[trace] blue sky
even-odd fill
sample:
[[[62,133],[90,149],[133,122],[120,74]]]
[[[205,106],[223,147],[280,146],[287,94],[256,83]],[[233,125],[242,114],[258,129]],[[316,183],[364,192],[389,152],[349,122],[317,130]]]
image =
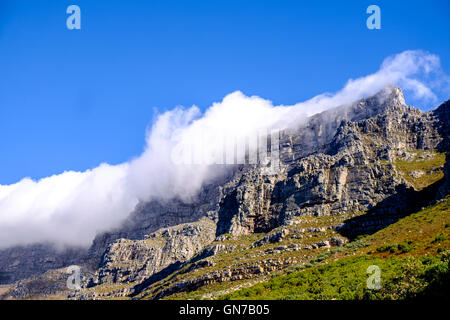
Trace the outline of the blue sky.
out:
[[[84,170],[95,167],[102,162],[118,164],[140,154],[145,143],[144,138],[146,127],[151,124],[155,114],[179,105],[189,106],[195,104],[204,109],[230,92],[240,90],[248,95],[258,95],[279,104],[293,104],[327,91],[338,91],[349,78],[356,78],[376,71],[385,57],[409,49],[421,49],[439,55],[444,72],[450,74],[449,1],[233,1],[98,1],[88,0],[56,1],[0,0],[0,184],[9,184],[28,176],[36,179],[69,170]],[[82,10],[82,30],[66,29],[66,7],[76,3]],[[381,7],[382,30],[366,29],[366,9],[372,3]]]

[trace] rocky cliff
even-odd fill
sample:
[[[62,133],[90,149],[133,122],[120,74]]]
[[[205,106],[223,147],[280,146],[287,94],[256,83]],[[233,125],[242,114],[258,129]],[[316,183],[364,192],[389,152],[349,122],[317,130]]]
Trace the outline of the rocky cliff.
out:
[[[178,200],[164,203],[156,201],[140,204],[121,228],[97,236],[88,252],[77,251],[72,260],[59,260],[63,253],[54,254],[54,264],[30,268],[25,265],[26,254],[13,263],[10,257],[18,251],[14,249],[0,251],[0,268],[11,272],[14,280],[68,264],[82,264],[96,269],[95,274],[85,277],[82,291],[69,294],[71,298],[89,299],[124,296],[160,298],[187,290],[193,290],[208,284],[264,277],[273,272],[312,258],[314,251],[340,246],[360,235],[372,233],[393,223],[402,217],[449,193],[449,165],[445,159],[449,149],[449,101],[430,113],[405,105],[402,91],[395,87],[389,87],[372,97],[317,114],[295,128],[289,128],[280,133],[280,172],[270,176],[259,166],[234,166],[228,175],[204,187],[197,199],[188,204]],[[24,272],[18,275],[14,272],[19,264]]]

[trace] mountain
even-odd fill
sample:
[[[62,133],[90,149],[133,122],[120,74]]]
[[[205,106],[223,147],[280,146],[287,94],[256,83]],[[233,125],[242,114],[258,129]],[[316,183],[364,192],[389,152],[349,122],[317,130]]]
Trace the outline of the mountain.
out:
[[[227,175],[203,187],[196,199],[188,204],[178,199],[168,202],[153,201],[139,204],[120,228],[97,236],[89,250],[74,249],[59,251],[46,244],[0,250],[0,268],[5,286],[0,288],[0,296],[11,298],[67,297],[72,299],[135,298],[157,299],[166,298],[205,298],[232,297],[231,292],[278,277],[294,270],[311,270],[318,264],[365,252],[371,238],[381,247],[379,234],[403,221],[426,206],[437,208],[440,224],[434,226],[433,232],[442,232],[442,240],[431,244],[427,251],[442,255],[449,246],[446,223],[450,224],[446,197],[449,192],[449,166],[447,161],[449,146],[449,101],[428,113],[406,105],[401,88],[387,87],[374,96],[314,115],[296,127],[280,132],[280,171],[269,175],[264,165],[235,165]],[[76,263],[83,269],[82,290],[70,291],[64,286],[67,276],[64,267]],[[418,249],[405,242],[412,249],[400,254],[407,255]],[[395,237],[384,236],[385,241],[398,241]],[[375,254],[384,253],[371,247]]]

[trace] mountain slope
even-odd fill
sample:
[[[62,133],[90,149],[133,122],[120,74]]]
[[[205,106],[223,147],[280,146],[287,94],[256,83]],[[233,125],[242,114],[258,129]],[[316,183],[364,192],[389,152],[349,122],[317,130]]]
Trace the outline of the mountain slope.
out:
[[[345,252],[356,255],[365,250],[366,243],[356,239],[367,234],[377,234],[401,223],[401,219],[448,194],[448,144],[449,101],[430,113],[406,105],[401,90],[395,87],[387,87],[377,95],[315,115],[294,128],[289,128],[280,133],[280,151],[281,169],[276,175],[268,175],[264,167],[255,165],[234,166],[225,177],[205,186],[193,203],[184,203],[179,200],[164,203],[156,201],[140,204],[121,228],[98,236],[89,250],[75,262],[83,267],[84,275],[81,290],[68,293],[70,298],[81,299],[133,298],[155,299],[172,298],[217,298],[239,289],[300,268],[310,267],[318,263],[340,258]],[[16,283],[5,289],[4,297],[20,298],[40,296],[33,289],[32,283],[45,281],[45,275],[36,274],[26,281],[28,293],[18,289],[21,283]],[[4,264],[11,263],[3,251]],[[61,293],[49,290],[47,297]],[[449,212],[439,207],[445,216]]]
[[[450,196],[436,204],[404,218],[388,227],[370,236],[364,237],[353,243],[362,243],[361,247],[353,252],[347,248],[343,250],[330,250],[327,258],[317,266],[303,267],[300,271],[284,276],[273,277],[270,281],[221,297],[225,299],[392,299],[430,297],[450,297]],[[381,288],[377,290],[368,289],[366,284],[368,279],[367,268],[372,265],[380,267]]]
[[[211,285],[222,291],[264,279],[277,271],[282,271],[293,265],[306,263],[314,259],[330,246],[339,246],[361,234],[372,233],[387,226],[432,201],[443,182],[444,149],[441,142],[447,139],[440,134],[446,126],[434,112],[425,113],[404,104],[402,92],[397,88],[389,88],[373,97],[316,115],[301,127],[284,131],[280,140],[283,168],[277,176],[267,176],[257,167],[243,168],[221,187],[217,211],[210,215],[217,225],[214,242],[194,254],[195,258],[177,265],[169,265],[148,277],[141,283],[106,283],[86,289],[88,293],[77,297],[86,298],[97,298],[117,295],[108,291],[97,294],[102,287],[118,285],[127,297],[158,299],[168,297],[185,297],[185,292],[195,292],[199,298],[213,297]]]

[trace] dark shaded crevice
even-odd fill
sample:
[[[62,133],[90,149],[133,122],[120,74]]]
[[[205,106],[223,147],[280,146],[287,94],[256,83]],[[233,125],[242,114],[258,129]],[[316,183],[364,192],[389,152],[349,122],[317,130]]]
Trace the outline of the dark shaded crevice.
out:
[[[0,271],[0,284],[5,284],[9,282],[12,277],[11,273],[7,272]]]
[[[216,237],[229,231],[231,226],[233,217],[234,217],[238,210],[239,204],[237,200],[237,191],[235,190],[230,193],[231,194],[226,195],[219,205],[220,207],[218,214],[218,219],[216,233]]]
[[[167,277],[179,269],[184,265],[184,263],[177,261],[158,272],[154,274],[140,283],[136,285],[132,288],[133,292],[128,296],[132,297],[136,296],[147,288],[154,283],[159,281]]]
[[[423,207],[428,205],[436,199],[439,189],[444,184],[444,178],[417,192],[411,187],[404,185],[399,185],[396,189],[396,193],[380,202],[374,207],[368,210],[366,214],[345,220],[343,224],[335,230],[342,235],[352,240],[361,235],[370,235],[396,222],[400,219],[418,211]]]

